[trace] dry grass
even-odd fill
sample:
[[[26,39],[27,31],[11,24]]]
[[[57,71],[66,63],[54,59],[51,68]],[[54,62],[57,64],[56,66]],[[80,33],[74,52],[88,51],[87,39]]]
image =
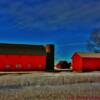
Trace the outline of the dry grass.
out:
[[[0,100],[79,100],[87,100],[88,97],[88,100],[100,100],[100,72],[82,73],[64,72],[55,73],[31,72],[33,73],[23,74],[15,74],[1,75],[0,78]]]

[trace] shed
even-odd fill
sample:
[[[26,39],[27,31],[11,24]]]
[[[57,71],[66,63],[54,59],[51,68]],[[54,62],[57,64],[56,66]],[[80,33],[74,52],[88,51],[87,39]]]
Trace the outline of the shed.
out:
[[[88,71],[96,71],[100,70],[100,53],[87,53],[89,52],[82,53],[79,52],[75,53],[72,57],[72,65],[73,71],[81,72]]]

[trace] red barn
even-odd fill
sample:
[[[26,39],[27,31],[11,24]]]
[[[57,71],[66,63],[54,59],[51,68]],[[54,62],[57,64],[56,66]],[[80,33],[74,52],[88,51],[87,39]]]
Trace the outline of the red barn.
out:
[[[84,71],[93,71],[100,70],[100,53],[75,53],[72,57],[72,65],[73,71],[81,72]]]
[[[50,51],[49,49],[49,54],[47,51],[46,53],[46,48],[49,46],[53,48],[53,45],[44,46],[42,45],[31,45],[15,44],[0,44],[0,71],[31,71],[35,70],[40,71],[38,70],[42,71],[47,70],[47,65],[49,61],[48,62],[47,58],[51,58],[50,57],[48,57],[48,53],[50,56],[51,52],[55,52],[54,51]],[[49,65],[49,69],[51,68],[52,70],[54,66],[53,63],[50,65],[52,65],[52,69]],[[53,56],[54,56],[52,53],[51,57]],[[53,59],[51,62],[54,62]]]

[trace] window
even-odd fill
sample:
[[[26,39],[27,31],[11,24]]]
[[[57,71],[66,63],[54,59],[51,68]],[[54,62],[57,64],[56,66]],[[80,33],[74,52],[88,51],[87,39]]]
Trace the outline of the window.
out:
[[[21,64],[16,64],[16,68],[21,68]]]

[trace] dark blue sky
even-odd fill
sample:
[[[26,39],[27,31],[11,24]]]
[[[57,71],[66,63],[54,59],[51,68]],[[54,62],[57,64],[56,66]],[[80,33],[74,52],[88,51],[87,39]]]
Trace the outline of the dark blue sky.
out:
[[[63,59],[72,60],[70,59],[73,53],[77,51],[87,51],[86,47],[86,43],[89,38],[91,32],[96,28],[100,28],[100,0],[0,0],[0,43],[12,43],[31,44],[45,44],[54,43],[56,47],[56,60]]]

